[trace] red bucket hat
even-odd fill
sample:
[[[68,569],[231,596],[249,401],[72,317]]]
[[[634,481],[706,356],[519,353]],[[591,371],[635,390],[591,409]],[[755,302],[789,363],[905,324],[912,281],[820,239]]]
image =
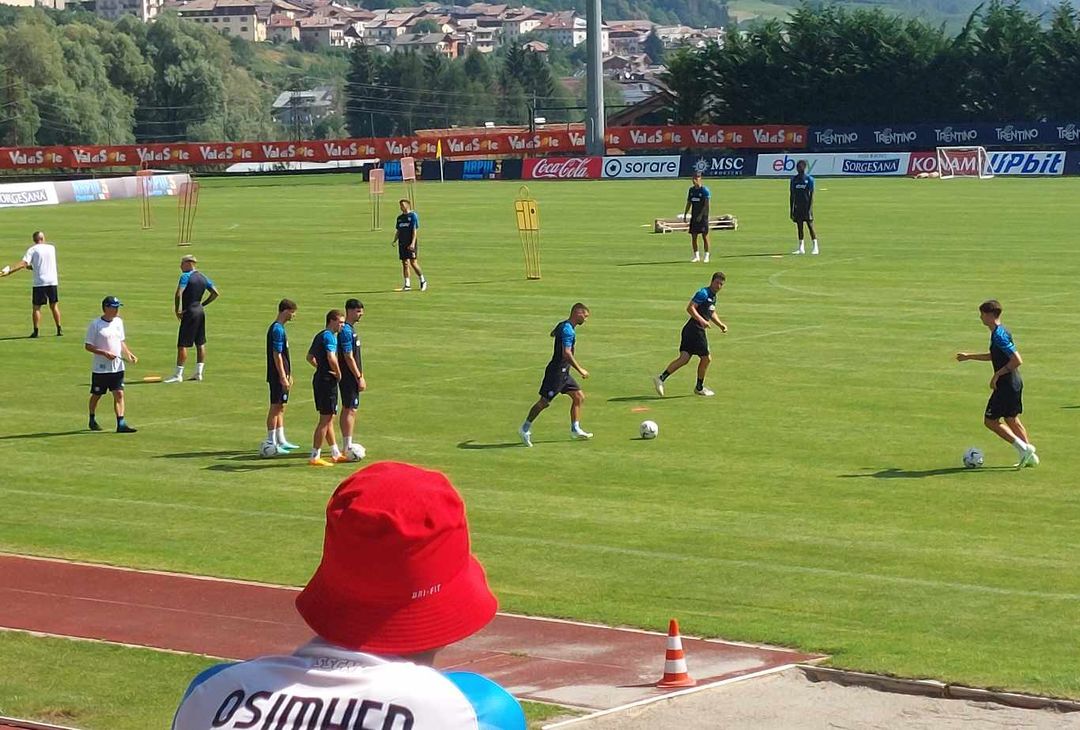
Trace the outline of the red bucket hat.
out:
[[[323,639],[346,648],[379,654],[408,655],[443,647],[472,635],[492,620],[498,604],[488,585],[482,566],[471,553],[463,501],[445,475],[403,463],[381,461],[356,472],[340,484],[327,505],[323,558],[314,575],[296,599],[297,610],[309,626]]]

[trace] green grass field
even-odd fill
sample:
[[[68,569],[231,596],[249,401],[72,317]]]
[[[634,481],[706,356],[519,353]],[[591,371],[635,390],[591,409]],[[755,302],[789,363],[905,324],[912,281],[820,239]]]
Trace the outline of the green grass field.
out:
[[[505,610],[659,629],[674,615],[688,634],[782,644],[831,654],[838,667],[1080,697],[1075,662],[1080,571],[1074,558],[1080,525],[1079,456],[1071,447],[1080,417],[1075,326],[1080,267],[1073,253],[1080,180],[820,180],[817,204],[822,257],[773,256],[793,248],[784,180],[711,181],[715,211],[736,213],[740,231],[714,234],[714,264],[690,264],[686,236],[649,234],[651,219],[681,212],[687,181],[533,184],[543,220],[543,281],[525,282],[512,209],[517,183],[424,183],[417,190],[428,293],[402,293],[392,236],[391,185],[381,233],[370,233],[366,189],[355,176],[204,182],[194,251],[223,294],[208,310],[209,360],[204,383],[134,384],[127,391],[134,436],[84,432],[89,363],[81,337],[105,293],[121,296],[130,346],[140,358],[128,380],[171,372],[176,332],[171,300],[178,273],[174,201],[156,201],[157,228],[140,232],[135,201],[3,211],[3,262],[16,261],[37,227],[58,244],[66,337],[29,340],[29,275],[0,280],[0,501],[0,550],[302,585],[319,559],[324,501],[348,469],[311,470],[302,457],[262,460],[255,453],[265,434],[264,334],[283,295],[301,307],[289,329],[298,378],[286,425],[291,440],[307,444],[315,421],[303,352],[330,309],[356,294],[367,306],[361,328],[369,390],[362,398],[357,434],[372,459],[402,459],[445,470],[466,497],[474,539]],[[198,660],[63,642],[70,665],[99,668],[40,681],[56,643],[0,633],[0,713],[60,717],[81,727],[120,730],[163,727]],[[955,351],[987,348],[976,305],[997,296],[1025,360],[1025,420],[1043,461],[1038,469],[1014,471],[1015,452],[981,426],[991,366],[953,361]],[[551,348],[548,332],[577,299],[593,309],[578,338],[577,357],[590,372],[583,424],[597,436],[589,443],[569,441],[564,398],[536,421],[533,450],[519,446],[516,430],[532,401]],[[657,400],[649,380],[675,355],[687,300],[715,268],[729,275],[717,306],[731,333],[713,333],[712,399],[694,398],[689,367],[669,379],[667,399]],[[987,467],[963,471],[959,456],[971,444],[985,449]],[[139,692],[117,689],[134,667],[153,680]],[[641,419],[657,420],[661,437],[648,443],[636,438]]]

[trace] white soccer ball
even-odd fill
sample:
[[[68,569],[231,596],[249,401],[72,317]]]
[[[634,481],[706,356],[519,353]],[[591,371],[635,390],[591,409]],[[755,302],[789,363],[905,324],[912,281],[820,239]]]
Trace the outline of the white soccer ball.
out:
[[[350,462],[358,462],[365,458],[366,454],[366,450],[365,447],[358,443],[353,443],[347,448],[346,453]]]
[[[264,441],[261,445],[259,451],[260,455],[264,458],[270,458],[276,456],[278,453],[276,444],[270,441]]]
[[[963,464],[966,468],[977,468],[982,466],[984,462],[984,457],[983,453],[979,448],[971,447],[964,452],[962,460]]]
[[[659,432],[659,428],[657,423],[651,420],[646,420],[641,423],[639,427],[639,431],[641,438],[647,440],[656,438]]]

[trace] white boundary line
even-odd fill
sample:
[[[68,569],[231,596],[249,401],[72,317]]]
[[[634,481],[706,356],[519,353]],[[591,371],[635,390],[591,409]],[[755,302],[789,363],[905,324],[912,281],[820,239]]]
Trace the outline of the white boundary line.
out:
[[[702,685],[636,701],[576,718],[542,726],[542,730],[555,730],[559,728],[569,727],[586,721],[662,701],[692,694],[705,690],[758,678],[787,670],[796,667],[796,663],[791,663]]]
[[[179,656],[192,657],[204,657],[221,662],[232,662],[241,661],[235,658],[221,657],[214,655],[177,650],[153,646],[86,637],[6,627],[0,627],[0,632],[29,635],[37,637],[81,642],[163,653]]]

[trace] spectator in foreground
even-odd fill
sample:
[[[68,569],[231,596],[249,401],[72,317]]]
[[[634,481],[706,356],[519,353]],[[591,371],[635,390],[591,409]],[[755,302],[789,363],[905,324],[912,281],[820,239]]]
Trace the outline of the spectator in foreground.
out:
[[[315,573],[295,602],[299,613],[318,636],[289,656],[267,656],[245,662],[215,665],[193,679],[176,714],[172,730],[269,727],[285,729],[323,727],[431,730],[525,730],[524,714],[515,699],[501,687],[480,675],[459,672],[443,673],[431,668],[437,650],[475,634],[493,618],[498,604],[488,586],[482,566],[471,553],[463,502],[445,475],[402,463],[381,462],[357,471],[340,484],[327,505],[323,557]]]

